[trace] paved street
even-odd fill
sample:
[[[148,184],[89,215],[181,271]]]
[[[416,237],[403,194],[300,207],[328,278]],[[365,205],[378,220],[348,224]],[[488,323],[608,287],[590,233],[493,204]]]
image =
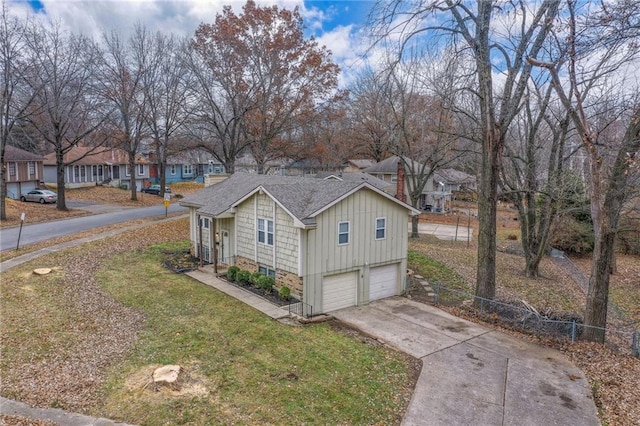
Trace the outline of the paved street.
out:
[[[20,247],[54,238],[114,224],[140,219],[165,215],[165,207],[161,205],[141,208],[126,208],[118,206],[96,205],[85,205],[72,207],[91,211],[92,215],[50,222],[24,225],[20,237]],[[15,249],[18,241],[19,227],[0,229],[0,251]],[[188,210],[173,202],[168,209],[168,213],[182,212]]]
[[[473,239],[473,229],[465,226],[448,225],[420,222],[418,226],[418,230],[419,234],[432,235],[436,236],[438,239],[450,241],[467,241]],[[411,232],[411,223],[409,223],[408,228]]]

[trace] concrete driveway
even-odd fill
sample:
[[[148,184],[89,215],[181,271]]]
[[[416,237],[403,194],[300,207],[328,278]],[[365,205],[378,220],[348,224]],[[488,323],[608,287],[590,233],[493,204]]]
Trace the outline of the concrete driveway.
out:
[[[469,241],[473,240],[473,229],[466,226],[462,226],[462,221],[460,225],[461,226],[420,222],[418,225],[418,234],[427,234],[436,236],[438,239],[450,241]],[[411,232],[411,223],[409,223],[408,228],[409,232]]]
[[[422,360],[423,366],[410,404],[403,420],[403,425],[575,425],[588,426],[600,424],[589,386],[582,372],[569,362],[557,351],[530,343],[456,317],[434,307],[397,297],[372,302],[368,305],[344,309],[331,313],[334,317],[383,341],[395,348]]]

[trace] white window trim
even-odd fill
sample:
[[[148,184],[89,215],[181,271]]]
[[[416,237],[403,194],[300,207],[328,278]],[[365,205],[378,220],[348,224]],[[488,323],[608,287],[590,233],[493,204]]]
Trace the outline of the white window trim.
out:
[[[375,219],[375,240],[382,240],[386,239],[387,219],[386,217],[379,217]],[[384,221],[383,223],[383,227],[379,228],[378,225],[378,221],[380,220]],[[378,237],[378,233],[379,229],[383,231],[383,235],[382,237]]]
[[[131,175],[130,170],[130,169],[129,165],[126,165],[125,168],[125,176],[129,176]]]
[[[170,165],[170,174],[172,175],[176,175],[177,171],[177,169],[176,165]]]
[[[274,234],[274,221],[270,219],[262,218],[258,218],[257,221],[257,236],[256,234],[257,242],[260,244],[266,245],[271,247],[274,246],[275,235]],[[260,236],[261,232],[263,235],[263,241],[260,240]],[[271,244],[269,241],[269,235],[271,235]],[[269,224],[271,224],[271,231],[269,231]],[[263,228],[261,230],[261,224],[263,224]]]
[[[193,165],[189,164],[185,164],[181,167],[183,167],[183,175],[193,175]]]
[[[138,175],[140,176],[144,176],[145,172],[144,168],[144,164],[138,164]]]
[[[350,232],[351,228],[350,225],[350,221],[340,221],[338,222],[337,231],[337,237],[338,245],[340,246],[344,246],[349,244],[350,242]],[[347,233],[346,231],[347,238],[347,242],[343,243],[340,242],[340,236],[346,233],[340,231],[340,226],[343,224],[347,224]]]

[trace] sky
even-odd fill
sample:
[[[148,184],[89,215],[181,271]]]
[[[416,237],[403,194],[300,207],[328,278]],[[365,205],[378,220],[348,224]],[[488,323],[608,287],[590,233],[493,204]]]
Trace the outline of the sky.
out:
[[[149,29],[173,33],[180,36],[191,36],[201,22],[211,23],[224,5],[231,5],[236,13],[240,13],[245,0],[8,0],[9,6],[20,14],[35,13],[41,19],[58,21],[75,32],[81,32],[97,39],[105,31],[116,30],[127,34],[138,21]],[[343,86],[348,79],[347,75],[356,73],[356,69],[363,66],[362,55],[368,46],[365,26],[369,12],[374,3],[370,0],[256,0],[257,5],[270,5],[275,4],[283,8],[299,7],[308,36],[312,36],[333,52],[333,59],[342,69],[341,81]]]

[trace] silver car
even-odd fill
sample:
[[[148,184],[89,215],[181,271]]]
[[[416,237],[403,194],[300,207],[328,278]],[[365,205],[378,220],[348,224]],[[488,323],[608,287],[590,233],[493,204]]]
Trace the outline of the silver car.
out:
[[[57,203],[57,193],[49,190],[32,190],[27,193],[22,195],[20,199],[24,202],[29,201],[38,202],[42,204],[47,203]]]

